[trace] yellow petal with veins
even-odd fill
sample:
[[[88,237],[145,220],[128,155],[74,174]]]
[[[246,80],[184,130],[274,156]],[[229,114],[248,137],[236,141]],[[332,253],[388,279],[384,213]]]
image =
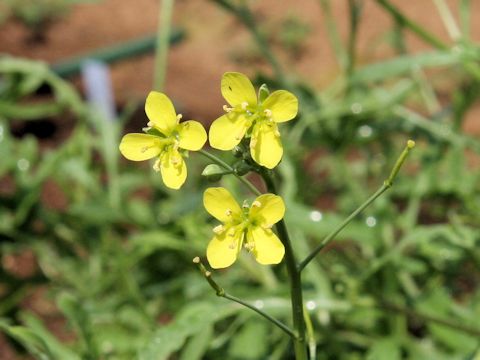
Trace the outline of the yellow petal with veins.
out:
[[[250,143],[250,152],[254,161],[261,165],[270,169],[274,168],[280,161],[283,155],[283,150],[277,126],[274,122],[262,123],[255,126],[252,133],[252,137]]]
[[[186,179],[187,175],[187,170],[186,165],[181,154],[176,150],[171,148],[165,152],[161,155],[160,166],[162,178],[165,185],[170,188],[175,189],[179,189],[184,183]]]
[[[221,91],[223,96],[228,103],[233,107],[240,105],[244,102],[248,103],[248,105],[253,106],[257,106],[257,99],[256,95],[255,90],[250,80],[243,74],[236,72],[228,72],[223,75],[221,82]]]
[[[213,187],[209,188],[204,192],[203,201],[205,209],[213,216],[220,221],[226,223],[232,222],[232,220],[239,219],[241,215],[242,211],[240,207],[231,194],[225,188],[219,187]]]
[[[173,105],[171,101],[165,94],[155,91],[151,91],[146,99],[145,110],[147,117],[160,132],[167,136],[169,136],[175,128],[177,124],[177,119],[175,110]]]
[[[233,111],[222,116],[213,122],[209,131],[209,139],[210,145],[214,148],[225,151],[232,150],[235,146],[239,144],[247,131],[248,121],[246,117],[243,113]]]
[[[241,244],[243,240],[243,232],[238,233],[234,236],[230,236],[227,231],[219,235],[217,235],[212,239],[208,245],[206,254],[209,263],[211,267],[217,269],[222,268],[226,268],[234,263],[238,255],[238,253],[241,248]]]
[[[180,148],[193,151],[201,150],[207,139],[207,135],[205,130],[202,124],[196,121],[191,120],[180,123],[177,127],[178,136],[179,144]]]
[[[247,234],[247,243],[253,242],[254,246],[252,252],[256,259],[259,263],[264,265],[277,264],[281,262],[285,254],[285,250],[284,246],[275,234],[271,230],[267,230],[260,227],[254,227],[250,228]]]
[[[119,149],[123,156],[130,160],[135,161],[141,161],[145,160],[150,159],[156,156],[161,152],[162,148],[158,137],[153,135],[137,133],[132,133],[130,134],[126,134],[122,139],[119,146]]]
[[[249,217],[253,222],[258,224],[264,227],[270,227],[276,223],[284,217],[285,211],[285,207],[284,202],[280,196],[272,194],[263,194],[256,198],[252,205],[249,213]]]
[[[298,111],[298,99],[291,93],[287,91],[283,90],[279,90],[270,94],[267,98],[262,104],[264,109],[269,109],[272,113],[272,120],[278,123],[288,121],[292,119],[297,115]]]

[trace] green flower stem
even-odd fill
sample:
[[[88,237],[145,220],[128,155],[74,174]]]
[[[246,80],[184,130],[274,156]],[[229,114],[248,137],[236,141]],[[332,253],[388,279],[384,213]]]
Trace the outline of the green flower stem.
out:
[[[194,257],[193,261],[198,267],[201,272],[209,284],[215,291],[217,296],[222,297],[237,303],[254,311],[278,327],[293,339],[295,339],[297,336],[294,331],[284,324],[278,320],[269,315],[258,308],[240,299],[225,292],[223,288],[214,281],[211,275],[211,272],[206,270],[199,257]]]
[[[432,34],[423,29],[421,26],[406,17],[388,0],[377,0],[377,3],[389,12],[393,18],[395,18],[398,24],[401,24],[407,27],[416,34],[422,39],[433,46],[438,49],[447,50],[448,46],[439,39]]]
[[[285,259],[288,275],[290,279],[290,286],[292,309],[293,325],[298,337],[293,339],[295,355],[296,360],[306,360],[307,358],[305,331],[304,309],[301,279],[301,273],[297,266],[296,260],[286,226],[285,222],[282,218],[276,225],[277,233],[285,248]],[[270,193],[278,194],[278,193],[270,171],[265,170],[261,174]]]
[[[255,195],[260,196],[262,193],[249,181],[243,177],[235,173],[234,169],[229,165],[214,155],[204,150],[197,151],[201,154],[214,162],[225,169],[236,177],[250,189]]]
[[[405,148],[397,160],[388,178],[384,182],[380,188],[358,208],[345,219],[341,224],[322,240],[320,244],[299,264],[298,269],[301,272],[316,255],[330,242],[359,214],[394,184],[393,182],[405,160],[410,150],[415,146],[415,141],[409,140]]]
[[[168,59],[168,52],[170,41],[171,25],[171,21],[174,4],[174,0],[161,0],[161,4],[159,7],[159,22],[157,30],[157,35],[155,59],[154,85],[154,89],[158,91],[162,91],[164,86]]]

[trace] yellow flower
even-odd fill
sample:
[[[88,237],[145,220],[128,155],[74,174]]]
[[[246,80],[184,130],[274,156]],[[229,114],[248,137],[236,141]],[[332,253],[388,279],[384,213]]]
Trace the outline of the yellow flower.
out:
[[[141,161],[157,157],[153,168],[161,173],[164,184],[168,187],[174,189],[179,189],[185,181],[187,176],[187,169],[183,157],[186,152],[180,150],[201,150],[207,139],[206,131],[199,122],[191,120],[180,123],[181,114],[177,115],[170,99],[163,93],[151,91],[146,100],[145,111],[149,120],[147,134],[135,133],[128,134],[123,137],[119,146],[120,151],[128,160]]]
[[[278,264],[283,258],[285,251],[284,246],[272,230],[272,226],[283,218],[285,210],[284,202],[281,197],[273,194],[264,194],[256,198],[250,206],[245,202],[241,208],[233,197],[226,189],[219,187],[217,188],[208,188],[204,194],[204,206],[211,215],[223,223],[213,229],[214,235],[207,248],[207,258],[212,268],[224,268],[230,266],[236,259],[243,245],[246,249],[252,253],[260,264]]]
[[[298,114],[298,99],[291,93],[284,90],[279,90],[272,93],[262,102],[257,98],[254,87],[248,78],[244,74],[233,72],[227,72],[222,76],[221,87],[222,95],[231,107],[224,106],[225,114],[213,122],[209,132],[210,145],[214,148],[222,150],[232,150],[245,136],[250,138],[250,153],[255,162],[270,169],[274,168],[281,160],[283,153],[283,149],[277,124],[291,120]]]

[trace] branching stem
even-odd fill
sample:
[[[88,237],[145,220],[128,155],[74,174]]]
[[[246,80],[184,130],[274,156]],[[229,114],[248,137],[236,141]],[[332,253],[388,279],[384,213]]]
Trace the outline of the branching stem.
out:
[[[285,248],[285,261],[289,278],[290,278],[290,289],[292,308],[293,325],[298,337],[294,339],[294,348],[296,360],[307,360],[304,311],[301,277],[301,272],[299,271],[285,222],[282,218],[276,225],[277,233]],[[261,174],[266,184],[268,191],[275,194],[278,194],[272,175],[270,171],[265,170]]]
[[[199,153],[216,163],[218,165],[222,167],[230,173],[232,174],[251,190],[255,195],[260,196],[261,192],[249,181],[243,177],[235,173],[235,170],[229,165],[219,158],[212,154],[204,150],[201,150],[197,152]]]
[[[381,187],[360,206],[353,212],[335,229],[323,239],[320,243],[298,266],[298,270],[301,272],[316,255],[329,243],[359,214],[394,184],[393,182],[405,160],[410,150],[415,146],[415,141],[409,140],[405,148],[397,160],[388,178],[384,182]]]
[[[293,339],[297,338],[297,334],[290,328],[286,325],[261,310],[257,307],[247,302],[229,294],[212,278],[211,272],[206,270],[199,257],[195,257],[193,261],[198,267],[200,271],[203,275],[209,284],[215,291],[217,296],[225,298],[229,300],[237,303],[254,311],[278,327]]]

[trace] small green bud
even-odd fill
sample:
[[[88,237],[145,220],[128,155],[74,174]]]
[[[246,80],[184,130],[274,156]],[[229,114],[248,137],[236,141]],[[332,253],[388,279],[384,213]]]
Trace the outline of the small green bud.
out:
[[[252,168],[249,164],[242,160],[235,163],[233,167],[234,169],[234,173],[240,176],[242,176],[246,174],[252,170]]]
[[[258,98],[260,103],[264,103],[262,102],[266,100],[265,99],[270,95],[270,92],[266,84],[262,84],[259,89],[258,94]]]
[[[201,175],[206,177],[208,181],[214,182],[219,181],[222,177],[224,175],[228,173],[224,169],[219,166],[215,164],[209,164],[203,170]]]
[[[241,158],[243,156],[244,150],[241,146],[237,145],[237,147],[236,145],[232,151],[233,155],[237,158]]]

